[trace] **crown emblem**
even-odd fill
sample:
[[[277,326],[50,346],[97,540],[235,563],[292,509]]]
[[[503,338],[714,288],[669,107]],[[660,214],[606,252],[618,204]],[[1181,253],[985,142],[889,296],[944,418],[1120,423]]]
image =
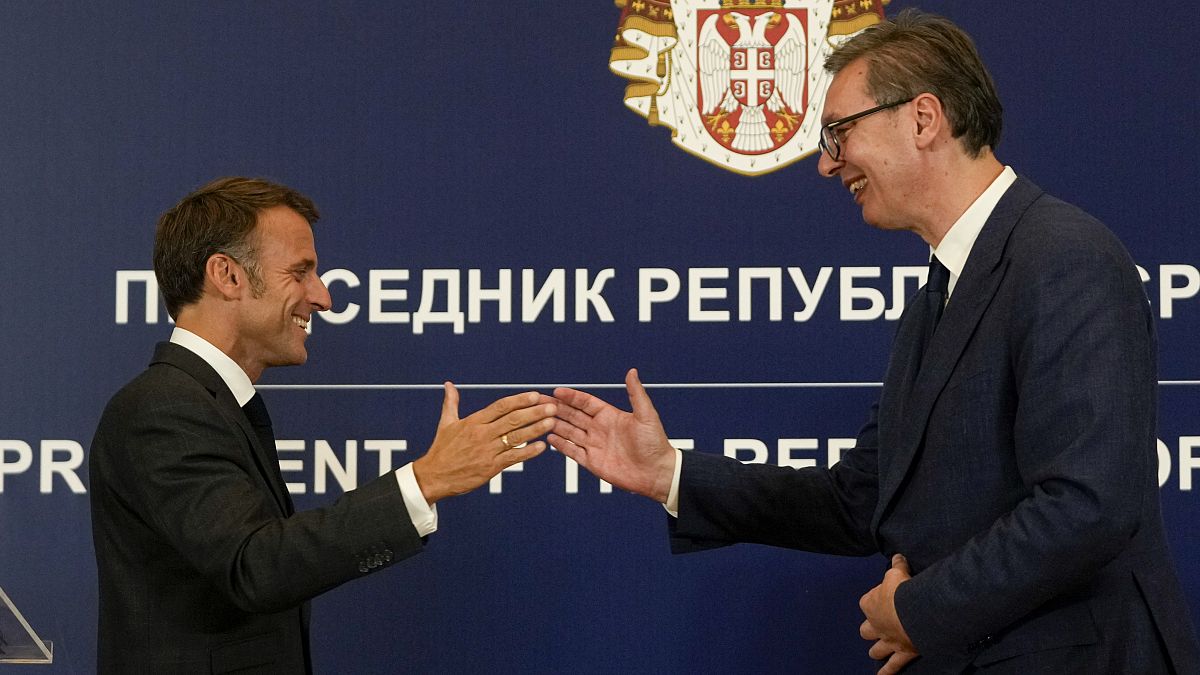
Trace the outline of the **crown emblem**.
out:
[[[766,9],[775,8],[782,8],[784,4],[784,0],[721,0],[721,8],[725,10],[739,9],[746,10]]]

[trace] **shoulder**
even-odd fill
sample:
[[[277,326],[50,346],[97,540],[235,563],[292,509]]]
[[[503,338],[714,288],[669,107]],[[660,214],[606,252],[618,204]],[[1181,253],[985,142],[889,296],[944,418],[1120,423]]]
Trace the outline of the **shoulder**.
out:
[[[1008,244],[1006,256],[1017,271],[1034,276],[1103,270],[1109,273],[1136,274],[1134,263],[1124,246],[1113,232],[1099,220],[1079,207],[1043,192],[1022,212],[1013,228]]]

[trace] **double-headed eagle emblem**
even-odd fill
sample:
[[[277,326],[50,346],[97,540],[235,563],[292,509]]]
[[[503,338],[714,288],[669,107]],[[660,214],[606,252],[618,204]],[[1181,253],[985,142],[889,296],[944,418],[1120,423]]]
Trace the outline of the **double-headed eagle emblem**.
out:
[[[771,136],[763,108],[786,121],[786,128],[791,132],[804,113],[805,76],[807,69],[804,28],[798,16],[770,11],[753,15],[734,12],[708,15],[699,31],[700,109],[715,130],[725,114],[740,113],[737,127],[730,144],[732,148],[747,153],[769,151],[778,144]],[[783,36],[773,45],[766,37],[768,28],[776,28],[784,23]],[[736,32],[737,38],[730,46],[719,28],[722,23]]]
[[[783,167],[817,150],[820,111],[830,78],[823,68],[824,58],[844,38],[880,20],[886,0],[614,0],[623,12],[610,59],[611,70],[629,80],[624,102],[652,124],[670,127],[674,145],[724,168],[747,175],[759,175]]]

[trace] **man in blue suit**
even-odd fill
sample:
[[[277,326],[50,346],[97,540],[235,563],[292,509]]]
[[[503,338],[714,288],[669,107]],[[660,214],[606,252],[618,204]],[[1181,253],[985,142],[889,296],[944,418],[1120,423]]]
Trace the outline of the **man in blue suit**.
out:
[[[883,553],[892,563],[881,584],[863,596],[861,633],[883,672],[1029,672],[1200,673],[1200,655],[1165,540],[1156,481],[1156,341],[1153,320],[1135,265],[1112,233],[1090,215],[1045,193],[994,158],[1001,127],[1001,105],[970,38],[946,19],[907,11],[856,36],[826,61],[834,76],[825,101],[819,171],[841,181],[872,226],[913,231],[932,247],[929,282],[909,304],[899,324],[881,396],[852,449],[834,467],[796,470],[674,450],[635,371],[626,376],[632,414],[576,390],[555,390],[561,404],[552,444],[601,478],[668,506],[673,551],[685,552],[745,541],[851,556]]]

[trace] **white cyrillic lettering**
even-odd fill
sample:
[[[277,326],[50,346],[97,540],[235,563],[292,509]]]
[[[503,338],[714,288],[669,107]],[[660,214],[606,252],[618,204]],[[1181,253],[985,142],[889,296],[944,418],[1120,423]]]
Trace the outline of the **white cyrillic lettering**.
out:
[[[669,268],[644,268],[639,270],[639,305],[638,318],[639,322],[650,322],[652,318],[652,305],[657,303],[670,302],[678,296],[681,287],[679,275]],[[660,281],[665,284],[662,289],[654,289],[654,281]]]
[[[1150,275],[1148,271],[1143,267],[1139,265],[1135,265],[1142,283],[1147,283],[1150,279]]]
[[[745,464],[766,464],[769,454],[766,444],[759,440],[747,438],[743,439],[735,438],[730,439],[725,439],[723,452],[725,456],[738,460]],[[753,456],[749,459],[740,459],[739,454],[740,451],[747,451],[751,452]]]
[[[1192,472],[1200,466],[1200,459],[1193,454],[1193,450],[1200,445],[1200,436],[1182,436],[1179,440],[1179,459],[1180,491],[1188,491],[1192,490]]]
[[[886,300],[883,293],[877,289],[869,287],[859,288],[854,286],[854,280],[862,278],[877,279],[880,275],[880,267],[842,267],[840,271],[840,318],[844,321],[864,321],[878,319],[883,315]],[[854,304],[855,300],[867,300],[868,307],[863,309],[855,309]]]
[[[819,448],[818,440],[814,438],[801,439],[781,438],[778,442],[778,465],[782,467],[801,468],[817,466],[816,458],[795,458],[792,454],[792,450],[815,450]]]
[[[769,304],[768,316],[770,321],[782,321],[782,270],[778,268],[740,268],[738,272],[739,289],[738,310],[738,321],[752,321],[752,281],[756,279],[768,280]]]
[[[375,270],[369,271],[369,281],[368,298],[369,308],[368,319],[369,323],[407,323],[411,320],[409,312],[384,311],[383,306],[384,301],[405,301],[408,297],[408,289],[398,288],[385,288],[383,284],[389,281],[407,281],[409,277],[409,269],[393,269]]]
[[[1172,462],[1169,448],[1161,439],[1157,439],[1156,443],[1157,447],[1158,467],[1158,485],[1161,489],[1166,484],[1170,476]]]
[[[713,288],[702,285],[705,279],[728,279],[729,273],[728,268],[690,268],[688,272],[689,284],[688,291],[689,313],[689,322],[727,322],[730,318],[730,312],[726,310],[702,310],[702,300],[711,299],[718,300],[726,298],[728,293],[725,287]]]
[[[343,283],[349,288],[356,288],[360,286],[360,280],[353,272],[343,269],[331,269],[321,275],[321,281],[327,288],[332,286],[336,283]],[[323,320],[331,324],[344,324],[348,323],[357,317],[360,307],[355,303],[347,303],[346,308],[340,311],[336,311],[332,309],[317,313]]]
[[[540,289],[534,294],[535,281],[533,269],[522,269],[522,322],[527,323],[533,323],[549,301],[553,301],[552,318],[553,323],[565,323],[566,289],[565,269],[558,268],[551,271]]]
[[[54,474],[59,474],[74,494],[85,494],[86,490],[77,473],[84,460],[84,452],[82,447],[78,442],[71,440],[43,440],[40,445],[40,494],[50,494],[52,490],[52,479]],[[55,452],[64,452],[68,455],[65,459],[59,460],[54,458]]]
[[[498,302],[498,323],[512,323],[512,269],[498,269],[498,287],[494,289],[483,289],[481,269],[469,269],[468,274],[468,312],[467,321],[471,323],[479,323],[481,315],[481,306],[484,301]]]
[[[364,440],[362,449],[366,452],[379,452],[379,477],[394,470],[393,453],[407,450],[407,441],[403,439],[387,440],[389,439],[374,439],[370,440]]]
[[[898,266],[893,268],[893,299],[892,306],[884,313],[884,319],[891,321],[898,320],[904,311],[906,300],[909,294],[906,288],[906,279],[913,279],[917,281],[915,290],[925,284],[928,276],[928,266]]]
[[[0,440],[0,493],[4,492],[4,475],[13,475],[22,473],[28,470],[32,465],[33,455],[31,447],[25,442],[18,440]],[[10,461],[7,457],[12,452],[16,453],[16,461]]]
[[[1173,318],[1173,304],[1175,300],[1190,299],[1200,292],[1200,270],[1193,266],[1187,265],[1173,265],[1165,264],[1160,266],[1159,282],[1160,288],[1160,316],[1164,319]],[[1186,283],[1182,286],[1175,286],[1173,280],[1177,277],[1182,277]]]
[[[505,472],[523,472],[523,462],[519,462],[505,468],[499,473],[492,477],[489,481],[489,485],[488,490],[489,494],[500,494],[502,491],[502,477]]]
[[[607,303],[601,295],[605,284],[615,276],[615,269],[607,268],[598,273],[594,281],[589,286],[587,269],[577,269],[575,277],[575,322],[586,323],[589,315],[588,306],[594,306],[598,317],[601,322],[613,322],[614,318]]]
[[[116,324],[123,325],[128,323],[129,311],[129,297],[131,293],[131,286],[136,283],[144,283],[144,292],[145,322],[150,325],[157,324],[159,312],[158,286],[153,270],[117,270],[116,275],[116,297],[115,318]]]
[[[277,439],[275,444],[277,454],[301,452],[305,452],[305,440],[285,440]],[[304,468],[304,459],[279,459],[280,472],[302,472]],[[287,482],[286,486],[290,494],[305,494],[307,490],[306,483]]]
[[[789,267],[787,270],[794,286],[800,294],[804,309],[793,313],[793,322],[807,322],[814,314],[819,304],[822,295],[832,275],[832,267],[822,267],[819,272],[815,283],[810,287],[802,270],[796,267]]]
[[[465,329],[464,316],[461,310],[461,283],[459,269],[427,269],[422,272],[422,285],[420,305],[413,317],[413,334],[423,334],[425,324],[442,323],[452,324],[454,334],[462,334]],[[437,282],[444,282],[447,290],[447,309],[442,311],[433,311]]]
[[[314,494],[326,494],[326,475],[331,472],[343,493],[357,488],[357,440],[347,440],[345,444],[345,466],[340,462],[327,441],[317,439],[314,443]]]

